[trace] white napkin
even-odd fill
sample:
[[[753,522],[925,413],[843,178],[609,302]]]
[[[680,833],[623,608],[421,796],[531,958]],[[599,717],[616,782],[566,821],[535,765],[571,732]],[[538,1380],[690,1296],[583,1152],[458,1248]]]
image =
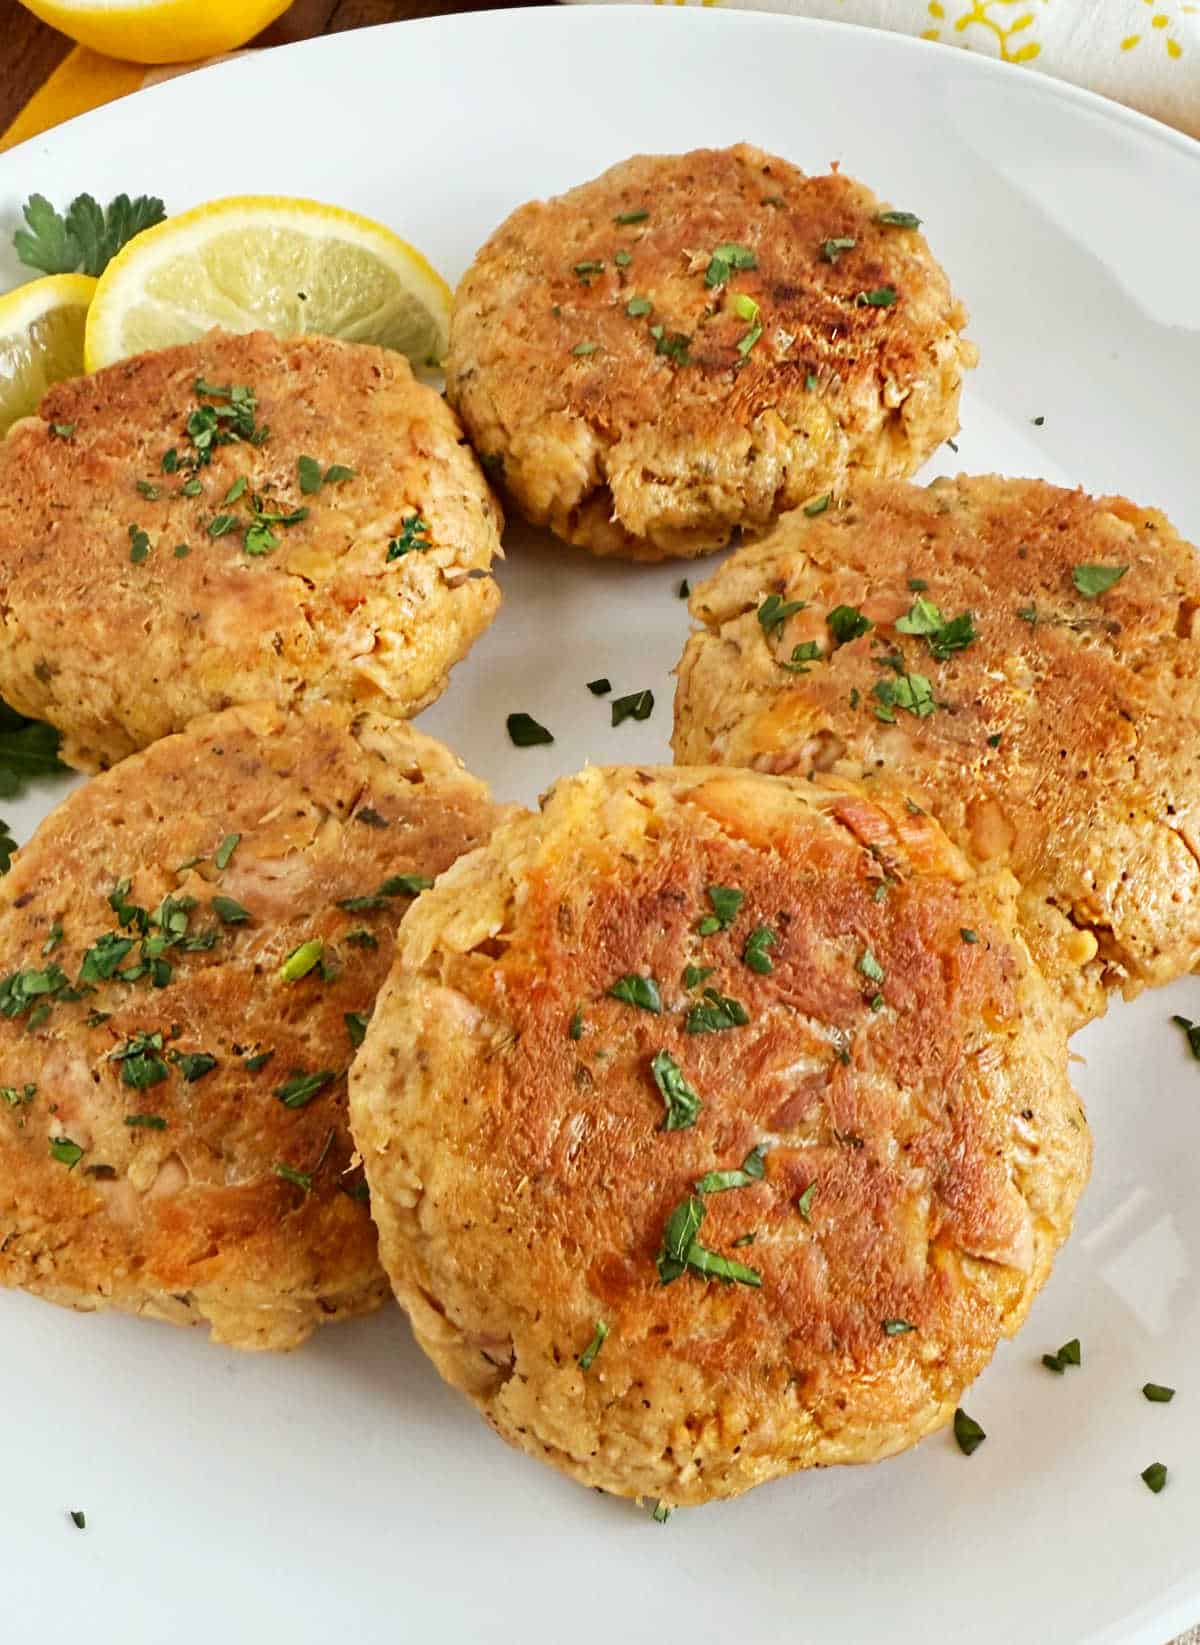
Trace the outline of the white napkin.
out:
[[[733,9],[761,10],[858,23],[979,51],[1089,88],[1200,137],[1200,0],[699,0],[703,5],[722,4]]]

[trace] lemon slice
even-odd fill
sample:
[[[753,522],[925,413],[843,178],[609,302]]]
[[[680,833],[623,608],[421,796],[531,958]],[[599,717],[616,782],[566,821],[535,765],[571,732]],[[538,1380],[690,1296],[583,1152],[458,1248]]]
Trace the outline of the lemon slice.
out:
[[[286,337],[316,332],[398,350],[420,368],[440,362],[447,347],[451,293],[445,282],[418,251],[384,226],[345,210],[305,199],[247,196],[218,200],[173,217],[133,238],[108,266],[100,279],[88,319],[84,356],[89,372],[136,353],[195,340],[216,325],[236,334],[262,328]]]
[[[251,39],[284,11],[290,0],[26,0],[27,8],[45,22],[79,43],[104,55],[140,63],[190,62],[231,50]]]
[[[98,281],[82,274],[60,274],[35,280],[0,298],[0,436],[18,419],[35,412],[46,389],[54,383],[84,371],[84,341],[86,314]]]

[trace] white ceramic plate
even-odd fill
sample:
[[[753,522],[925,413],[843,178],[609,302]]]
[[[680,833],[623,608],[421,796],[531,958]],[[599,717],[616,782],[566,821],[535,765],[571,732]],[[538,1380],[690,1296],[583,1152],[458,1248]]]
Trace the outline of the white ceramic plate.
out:
[[[1200,1015],[1200,979],[1119,1007],[1080,1038],[1078,1078],[1096,1129],[1096,1169],[1073,1239],[1018,1342],[1004,1347],[966,1400],[990,1438],[969,1462],[944,1434],[885,1466],[796,1477],[659,1527],[632,1507],[586,1492],[499,1444],[422,1361],[398,1312],[328,1331],[294,1357],[236,1357],[196,1335],[120,1317],[79,1317],[18,1295],[0,1295],[0,1351],[5,1395],[0,1534],[5,1639],[113,1642],[488,1640],[546,1645],[655,1641],[992,1642],[1162,1641],[1200,1615],[1200,1312],[1193,1278],[1200,1253],[1200,1075],[1169,1015]],[[629,153],[752,140],[816,171],[834,160],[922,218],[970,311],[984,358],[965,395],[960,453],[930,467],[1038,474],[1159,503],[1194,540],[1200,538],[1199,147],[1145,120],[1044,79],[890,35],[751,14],[607,9],[493,13],[339,36],[194,74],[81,119],[0,158],[0,216],[9,220],[27,193],[159,191],[171,210],[229,192],[294,192],[343,203],[393,223],[456,278],[487,231],[518,201],[570,186]],[[506,797],[529,800],[556,774],[593,761],[667,758],[672,666],[687,626],[674,590],[683,569],[604,566],[513,530],[502,614],[422,724],[454,745]],[[657,694],[653,718],[616,729],[583,683],[597,675]],[[507,744],[503,717],[521,708],[553,728],[554,746],[518,752]],[[1078,1334],[1084,1365],[1059,1379],[1042,1370],[1039,1355]],[[1168,1489],[1152,1497],[1137,1476],[1151,1460],[1170,1464]],[[1148,1405],[1138,1391],[1148,1378],[1180,1389],[1172,1406]],[[27,831],[50,800],[1,809]],[[81,1535],[65,1516],[78,1506],[89,1516]]]

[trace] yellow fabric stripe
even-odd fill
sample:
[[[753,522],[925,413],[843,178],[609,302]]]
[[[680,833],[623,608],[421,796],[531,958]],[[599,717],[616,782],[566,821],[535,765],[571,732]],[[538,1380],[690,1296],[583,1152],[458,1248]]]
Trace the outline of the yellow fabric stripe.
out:
[[[148,73],[145,66],[107,58],[81,47],[75,47],[34,95],[0,138],[0,151],[10,148],[75,116],[124,96],[142,86]]]

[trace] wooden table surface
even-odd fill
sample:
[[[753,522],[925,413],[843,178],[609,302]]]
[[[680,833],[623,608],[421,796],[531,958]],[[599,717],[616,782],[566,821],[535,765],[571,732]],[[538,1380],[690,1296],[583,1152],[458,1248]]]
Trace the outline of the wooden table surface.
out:
[[[452,13],[496,9],[514,0],[378,0],[298,0],[253,43],[266,45],[283,43],[378,23]],[[15,0],[0,0],[0,132],[5,129],[71,48],[71,42],[36,19]],[[549,3],[549,0],[522,0],[522,3]]]

